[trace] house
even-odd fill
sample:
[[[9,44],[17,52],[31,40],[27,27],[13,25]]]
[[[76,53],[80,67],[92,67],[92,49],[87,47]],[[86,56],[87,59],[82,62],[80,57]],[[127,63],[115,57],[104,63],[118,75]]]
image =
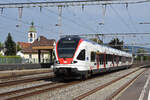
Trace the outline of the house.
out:
[[[48,63],[53,62],[54,56],[53,51],[55,44],[55,40],[53,39],[47,39],[47,38],[43,36],[39,36],[33,43],[26,43],[18,42],[18,43],[20,46],[22,50],[20,51],[22,52],[17,52],[21,54],[19,55],[22,56],[25,60],[25,62],[30,63]]]
[[[15,54],[17,55],[23,58],[24,58],[24,55],[22,51],[23,50],[26,48],[30,47],[31,45],[31,43],[21,42],[16,43],[18,44],[21,49],[21,51],[19,51]]]
[[[47,39],[47,38],[43,36],[39,36],[37,39],[37,34],[36,30],[34,26],[34,23],[32,22],[28,32],[28,42],[18,42],[19,47],[20,45],[21,51],[17,52],[17,55],[21,56],[24,60],[25,63],[49,63],[53,61],[54,57],[53,53],[53,49],[55,45],[55,40],[53,39]]]

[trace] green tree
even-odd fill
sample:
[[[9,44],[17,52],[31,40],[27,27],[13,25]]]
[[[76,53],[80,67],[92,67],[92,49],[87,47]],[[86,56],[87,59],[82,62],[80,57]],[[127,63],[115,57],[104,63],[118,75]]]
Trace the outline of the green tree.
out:
[[[3,48],[3,43],[0,42],[0,48]]]
[[[99,44],[103,44],[103,42],[97,38],[91,38],[89,39]]]
[[[137,53],[146,53],[146,52],[143,48],[139,48],[137,51]]]
[[[17,46],[17,51],[23,50],[22,49],[19,45],[18,43]]]
[[[139,48],[136,53],[138,54],[137,59],[138,60],[146,60],[147,57],[143,55],[145,54],[143,53],[147,53],[146,52],[143,48]]]
[[[123,51],[128,52],[129,52],[129,48],[127,47],[128,46],[124,47]]]
[[[124,42],[119,40],[118,38],[115,38],[109,42],[109,46],[116,49],[121,50],[123,50],[123,46]]]
[[[8,35],[4,44],[5,44],[5,46],[6,50],[5,55],[9,56],[16,55],[16,43],[14,42],[10,33],[8,33]]]

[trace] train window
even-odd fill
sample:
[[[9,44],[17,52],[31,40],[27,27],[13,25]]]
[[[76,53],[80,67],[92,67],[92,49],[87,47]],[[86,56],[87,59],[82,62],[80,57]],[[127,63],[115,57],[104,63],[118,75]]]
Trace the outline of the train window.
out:
[[[119,56],[119,61],[121,61],[122,57],[123,56]]]
[[[82,50],[79,54],[77,58],[79,60],[85,60],[85,50],[86,49]]]
[[[91,62],[95,62],[96,54],[95,52],[91,52]]]
[[[112,61],[112,55],[111,54],[107,54],[107,59],[108,61]]]
[[[108,62],[108,55],[106,53],[105,58],[106,65]]]
[[[104,54],[101,54],[100,57],[100,64],[103,64],[104,60]]]
[[[114,65],[114,57],[115,55],[113,53],[112,58],[112,62]]]
[[[122,62],[125,63],[126,62],[126,58],[124,57],[122,57]]]
[[[116,55],[114,55],[113,58],[114,58],[114,62],[116,62]]]
[[[117,65],[119,62],[119,57],[120,56],[116,55],[116,61]]]
[[[109,61],[113,61],[113,55],[110,55],[110,57]]]
[[[73,57],[76,50],[78,44],[80,40],[80,38],[74,38],[66,37],[68,38],[63,38],[60,40],[59,40],[57,49],[59,58],[72,58]]]

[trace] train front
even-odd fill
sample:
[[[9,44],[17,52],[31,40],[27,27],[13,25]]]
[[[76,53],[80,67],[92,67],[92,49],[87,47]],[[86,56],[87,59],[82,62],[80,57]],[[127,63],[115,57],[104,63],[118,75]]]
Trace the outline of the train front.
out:
[[[78,55],[81,51],[77,49],[79,49],[79,46],[80,48],[84,46],[81,46],[80,45],[83,40],[81,38],[74,36],[66,36],[68,37],[61,38],[57,43],[55,49],[56,59],[53,70],[54,70],[55,75],[61,77],[61,76],[63,77],[67,76],[66,77],[78,76],[82,73],[79,72],[77,67],[80,61],[77,60],[79,59],[76,59]],[[84,53],[82,51],[83,56],[85,56],[85,50]]]

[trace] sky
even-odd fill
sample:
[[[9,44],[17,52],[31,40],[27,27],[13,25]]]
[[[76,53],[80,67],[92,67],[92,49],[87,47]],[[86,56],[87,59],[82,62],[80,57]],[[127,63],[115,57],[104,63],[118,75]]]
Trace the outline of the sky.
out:
[[[62,8],[62,25],[61,30],[63,35],[74,34],[78,35],[82,34],[109,33],[146,33],[144,32],[150,33],[150,24],[138,24],[141,22],[150,22],[150,2],[146,2],[148,3],[133,4],[129,4],[128,7],[124,4],[116,5],[118,4],[111,5],[107,5],[105,15],[103,10],[104,6],[100,5],[95,5],[85,6],[84,9],[80,6],[71,7],[73,6],[71,6]],[[4,42],[5,41],[8,34],[10,32],[15,42],[27,42],[27,34],[32,21],[34,22],[37,32],[38,36],[42,35],[48,38],[49,39],[54,39],[58,40],[59,38],[59,27],[55,25],[58,24],[58,7],[44,7],[40,12],[40,8],[23,8],[23,15],[21,19],[21,21],[19,21],[18,9],[16,8],[5,8],[0,16],[0,42]],[[137,43],[150,43],[149,39],[150,35],[148,36],[124,37],[119,37],[119,39],[124,41],[126,44]],[[51,1],[56,1],[54,0],[0,0],[0,3],[15,3],[20,2]],[[104,37],[104,42],[109,42],[112,38],[116,38],[114,37]],[[99,23],[104,23],[104,25],[100,25]],[[150,46],[147,45],[143,47],[150,47]],[[16,27],[19,23],[20,27]]]

